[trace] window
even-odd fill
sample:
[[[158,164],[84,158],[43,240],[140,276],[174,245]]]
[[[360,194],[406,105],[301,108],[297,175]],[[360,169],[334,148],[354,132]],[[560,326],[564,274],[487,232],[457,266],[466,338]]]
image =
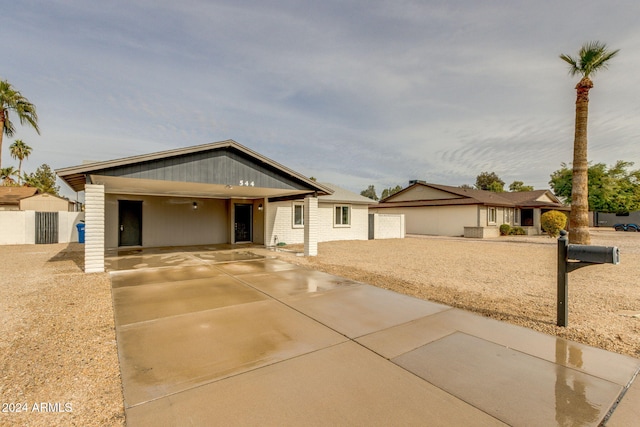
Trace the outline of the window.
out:
[[[514,225],[520,225],[520,219],[521,213],[520,209],[515,209],[514,220]]]
[[[488,224],[496,224],[497,218],[497,209],[494,207],[489,207],[488,210]]]
[[[350,226],[350,207],[347,205],[335,205],[335,215],[334,226]]]
[[[504,219],[503,223],[510,224],[511,224],[514,217],[513,212],[515,211],[511,208],[505,208],[504,211]]]
[[[293,228],[303,228],[304,226],[304,203],[297,202],[293,202],[293,222],[292,224]]]

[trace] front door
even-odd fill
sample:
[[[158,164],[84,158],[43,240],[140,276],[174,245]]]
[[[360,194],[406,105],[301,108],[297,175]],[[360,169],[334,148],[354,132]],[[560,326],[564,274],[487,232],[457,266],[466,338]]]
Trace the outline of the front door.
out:
[[[142,246],[142,201],[119,200],[119,246]]]
[[[237,243],[242,242],[252,242],[252,204],[235,204],[235,214],[234,223],[235,237],[234,241]]]

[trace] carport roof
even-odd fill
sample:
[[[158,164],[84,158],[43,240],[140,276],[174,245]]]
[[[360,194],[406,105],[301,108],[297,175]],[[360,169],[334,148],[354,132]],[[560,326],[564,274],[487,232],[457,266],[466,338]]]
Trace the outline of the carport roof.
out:
[[[55,170],[59,177],[63,180],[75,191],[83,191],[86,183],[100,183],[105,185],[105,191],[115,193],[210,197],[285,197],[314,193],[318,195],[333,194],[332,189],[318,183],[232,140],[213,143],[105,161],[95,162]]]

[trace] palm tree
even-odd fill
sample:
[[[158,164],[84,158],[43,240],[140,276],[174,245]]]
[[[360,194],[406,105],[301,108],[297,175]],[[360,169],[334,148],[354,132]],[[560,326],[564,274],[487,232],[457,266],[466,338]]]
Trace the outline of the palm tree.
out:
[[[12,178],[18,176],[17,172],[13,166],[12,166],[4,168],[0,168],[0,182],[5,186],[10,186],[15,185],[15,180]]]
[[[23,160],[29,157],[30,153],[31,155],[32,148],[19,139],[16,139],[10,147],[10,153],[12,158],[19,160],[18,173],[18,178],[21,179],[22,173],[22,168],[21,170]]]
[[[570,65],[569,73],[571,76],[580,75],[581,79],[575,87],[577,92],[575,122],[572,191],[569,242],[579,244],[590,244],[590,238],[588,226],[588,180],[587,131],[589,92],[593,85],[590,76],[595,74],[599,71],[607,69],[609,60],[616,56],[619,50],[610,51],[604,43],[595,41],[583,44],[576,58],[561,53],[560,58]]]
[[[15,132],[14,124],[9,120],[9,111],[15,112],[23,126],[26,122],[33,127],[39,135],[40,132],[37,123],[38,119],[35,106],[9,83],[8,81],[4,80],[0,82],[0,169],[2,165],[2,139],[5,134],[9,137],[13,136]]]

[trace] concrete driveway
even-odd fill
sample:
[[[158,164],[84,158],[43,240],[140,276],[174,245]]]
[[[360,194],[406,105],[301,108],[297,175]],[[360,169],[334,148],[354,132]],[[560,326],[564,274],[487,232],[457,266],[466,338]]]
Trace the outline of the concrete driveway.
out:
[[[511,425],[598,425],[609,418],[609,425],[626,425],[637,420],[640,397],[639,380],[631,384],[640,367],[640,360],[600,350],[444,306],[257,255],[249,251],[201,247],[185,250],[149,251],[115,254],[107,258],[111,273],[118,346],[128,426],[195,425]]]

